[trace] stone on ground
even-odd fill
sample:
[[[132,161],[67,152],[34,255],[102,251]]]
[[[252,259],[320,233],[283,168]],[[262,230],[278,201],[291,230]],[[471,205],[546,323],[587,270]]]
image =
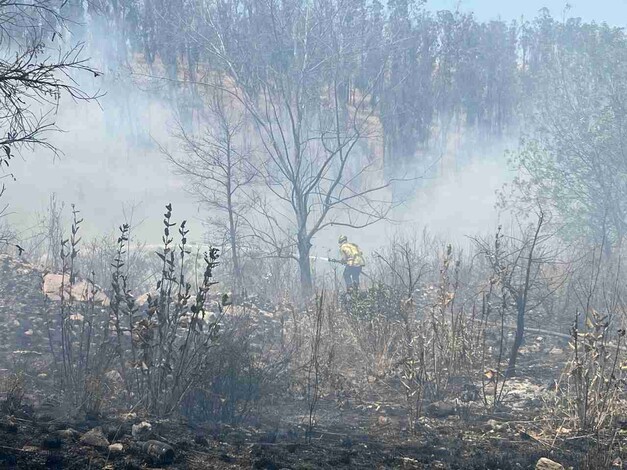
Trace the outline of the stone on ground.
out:
[[[80,438],[80,442],[84,445],[101,448],[108,448],[109,442],[105,436],[101,428],[94,428],[86,433]]]
[[[554,461],[547,458],[540,458],[536,465],[535,469],[538,470],[564,470],[564,467],[560,464]]]

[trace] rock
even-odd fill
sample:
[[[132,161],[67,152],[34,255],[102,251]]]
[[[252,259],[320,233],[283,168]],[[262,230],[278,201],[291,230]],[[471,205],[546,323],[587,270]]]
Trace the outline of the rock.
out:
[[[167,465],[173,462],[175,457],[175,453],[172,447],[162,442],[154,440],[150,440],[145,442],[142,447],[144,452],[145,452],[150,460],[155,464],[163,464]]]
[[[48,273],[43,276],[43,293],[51,300],[60,301],[62,297],[61,295],[63,290],[63,298],[66,300],[70,299],[81,302],[85,302],[91,300],[93,286],[83,280],[77,281],[71,285],[69,275],[65,275]],[[98,288],[94,296],[94,303],[104,306],[108,306],[110,302],[107,296]]]
[[[57,431],[57,435],[61,438],[66,439],[66,440],[76,438],[79,434],[77,431],[71,428],[66,429]]]
[[[547,458],[540,458],[535,467],[536,470],[565,470],[563,466],[560,464],[554,461]]]
[[[496,432],[502,431],[504,429],[504,425],[493,419],[491,419],[487,421],[486,425],[489,431],[490,430]]]
[[[556,434],[559,435],[567,435],[572,433],[572,429],[567,428],[563,426],[561,426],[556,429]]]
[[[105,378],[109,381],[113,383],[122,383],[123,379],[120,373],[116,370],[111,370],[106,373],[105,374]]]
[[[146,440],[152,432],[152,425],[145,421],[141,422],[141,423],[133,425],[131,430],[133,438],[140,440]]]
[[[109,445],[109,452],[112,453],[122,453],[124,450],[124,446],[120,443],[116,443]]]
[[[109,446],[109,442],[105,436],[100,428],[94,428],[83,435],[80,439],[81,444],[99,448],[106,448]]]
[[[158,291],[151,291],[153,292],[148,292],[141,295],[135,299],[135,303],[136,305],[141,307],[148,303],[149,299],[149,298],[153,298],[158,297],[159,294]]]
[[[447,402],[441,401],[430,403],[427,407],[427,412],[430,416],[438,418],[442,418],[456,414],[456,408],[454,403]]]

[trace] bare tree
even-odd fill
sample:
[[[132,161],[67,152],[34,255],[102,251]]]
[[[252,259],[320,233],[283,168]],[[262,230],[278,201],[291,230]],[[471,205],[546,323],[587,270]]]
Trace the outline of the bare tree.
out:
[[[378,129],[373,102],[370,98],[374,82],[368,84],[350,99],[347,95],[351,78],[350,73],[355,58],[360,56],[359,41],[350,38],[351,0],[328,0],[317,2],[290,1],[280,5],[272,0],[258,3],[252,14],[263,15],[270,29],[266,31],[251,31],[249,36],[233,38],[229,35],[228,22],[220,21],[208,11],[206,19],[211,28],[212,38],[203,38],[212,55],[220,60],[230,79],[223,87],[243,104],[252,117],[267,158],[261,168],[269,197],[257,199],[255,220],[249,219],[255,234],[272,248],[275,255],[292,257],[298,262],[301,282],[305,292],[312,289],[310,252],[315,235],[329,226],[366,227],[386,217],[393,205],[384,193],[391,181],[381,181],[377,158],[371,146]],[[291,250],[285,250],[286,239]]]
[[[85,100],[95,97],[82,89],[73,77],[76,72],[87,72],[97,76],[98,72],[88,66],[87,59],[83,57],[83,45],[79,44],[68,48],[63,46],[53,47],[55,38],[63,32],[65,19],[59,11],[64,2],[57,0],[38,0],[31,2],[0,0],[0,42],[4,48],[0,51],[0,146],[3,152],[0,158],[0,164],[8,165],[15,148],[42,145],[52,150],[56,150],[45,139],[45,132],[56,129],[55,116],[61,97],[64,93],[77,100]]]
[[[475,239],[480,253],[483,253],[492,269],[493,275],[502,292],[502,302],[504,306],[512,305],[515,311],[516,319],[516,327],[514,339],[510,352],[506,376],[510,377],[516,374],[516,364],[519,350],[523,342],[527,314],[538,307],[565,282],[566,277],[561,276],[555,279],[549,279],[545,267],[557,261],[557,253],[548,246],[553,234],[544,230],[548,222],[546,213],[540,209],[537,214],[537,219],[536,223],[521,231],[522,235],[520,240],[513,236],[505,236],[500,227],[493,242]]]
[[[75,72],[86,72],[97,75],[96,71],[90,68],[83,56],[83,48],[81,44],[68,48],[64,46],[53,47],[54,40],[64,29],[65,19],[60,11],[65,3],[60,0],[36,0],[27,2],[8,0],[0,0],[0,167],[8,168],[15,153],[25,148],[30,149],[42,146],[56,153],[57,149],[45,139],[47,132],[57,129],[55,119],[61,96],[65,94],[76,100],[86,100],[96,97],[83,91],[73,77]],[[9,231],[3,230],[0,240],[4,245],[10,243],[14,238]],[[0,218],[6,215],[6,204],[0,211]],[[5,193],[5,187],[3,183],[0,190],[0,198]],[[9,172],[0,178],[13,177]],[[23,249],[16,245],[20,254]]]
[[[0,246],[8,246],[14,237],[13,231],[11,229],[6,223],[5,219],[8,214],[7,210],[9,205],[5,204],[0,207]],[[6,186],[3,183],[0,187],[0,197],[1,199],[6,190]]]
[[[192,181],[188,191],[203,205],[222,214],[222,218],[211,218],[211,222],[224,233],[230,248],[235,293],[242,288],[242,265],[240,259],[240,242],[243,219],[248,209],[248,200],[254,192],[250,189],[256,174],[251,157],[251,152],[244,138],[246,127],[246,117],[243,111],[230,101],[230,96],[219,89],[213,88],[207,108],[201,114],[206,125],[201,132],[195,134],[187,131],[184,126],[180,124],[177,136],[184,152],[181,156],[162,148],[163,152],[179,173]]]

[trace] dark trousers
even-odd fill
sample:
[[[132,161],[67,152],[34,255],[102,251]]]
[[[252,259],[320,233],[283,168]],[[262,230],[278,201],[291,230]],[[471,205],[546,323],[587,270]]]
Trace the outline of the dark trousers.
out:
[[[359,278],[362,270],[362,266],[346,266],[343,273],[343,276],[346,284],[347,290],[355,289],[359,289]]]

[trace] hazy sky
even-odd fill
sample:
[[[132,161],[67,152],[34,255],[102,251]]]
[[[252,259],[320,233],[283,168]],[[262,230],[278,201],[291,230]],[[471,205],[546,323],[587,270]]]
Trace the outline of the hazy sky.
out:
[[[480,20],[488,20],[500,18],[507,20],[520,18],[521,14],[528,18],[535,17],[541,8],[548,7],[554,17],[562,17],[565,5],[569,3],[572,7],[568,15],[572,17],[580,17],[587,21],[605,22],[618,26],[627,26],[627,0],[572,0],[568,2],[563,0],[427,0],[427,7],[434,10],[443,9],[455,9],[458,5],[462,11],[473,11]]]

